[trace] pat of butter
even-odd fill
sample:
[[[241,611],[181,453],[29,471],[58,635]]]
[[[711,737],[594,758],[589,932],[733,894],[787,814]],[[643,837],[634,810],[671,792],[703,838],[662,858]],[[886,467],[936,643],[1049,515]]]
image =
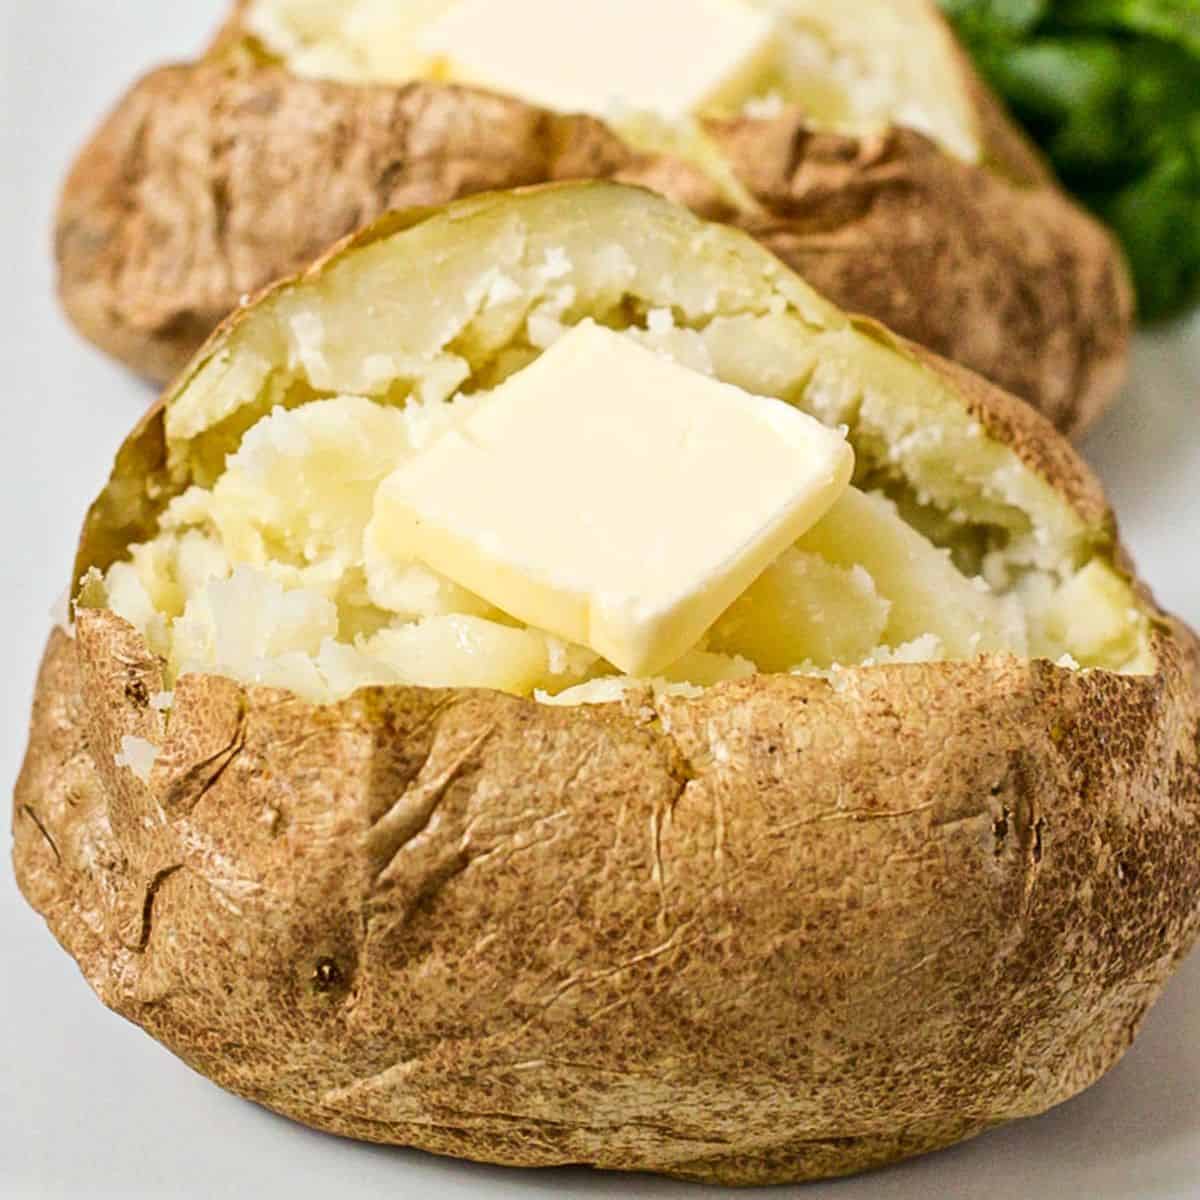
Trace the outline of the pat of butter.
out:
[[[653,675],[679,659],[780,554],[826,514],[851,481],[854,453],[841,435],[779,400],[757,396],[701,375],[590,321],[575,327],[529,366],[498,387],[465,422],[387,477],[376,496],[371,535],[384,553],[424,563],[521,621],[592,649],[627,674]]]
[[[553,109],[609,116],[623,108],[649,112],[675,121],[726,101],[739,103],[776,51],[776,23],[768,14],[739,0],[540,0],[461,0],[423,35],[424,48],[434,59],[442,77],[505,92]]]

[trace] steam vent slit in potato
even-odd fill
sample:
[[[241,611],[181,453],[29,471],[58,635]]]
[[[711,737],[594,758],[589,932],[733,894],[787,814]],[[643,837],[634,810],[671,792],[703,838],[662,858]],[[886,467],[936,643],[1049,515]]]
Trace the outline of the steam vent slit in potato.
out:
[[[1135,577],[1098,484],[1066,442],[1028,406],[867,320],[844,316],[751,237],[638,188],[594,182],[536,187],[388,217],[232,316],[130,437],[82,530],[71,628],[51,635],[13,814],[18,882],[102,999],[223,1087],[325,1131],[508,1165],[584,1164],[734,1184],[844,1175],[937,1148],[1065,1101],[1114,1064],[1196,934],[1200,903],[1200,656],[1194,635],[1162,611]]]
[[[61,297],[77,327],[102,348],[158,381],[172,377],[242,297],[304,267],[328,245],[390,209],[440,203],[492,189],[590,177],[641,184],[750,232],[844,310],[866,314],[1029,400],[1065,432],[1080,433],[1119,391],[1126,361],[1133,296],[1120,252],[1106,233],[1068,199],[975,73],[931,0],[572,0],[239,0],[217,41],[197,63],[158,69],[131,89],[80,155],[64,190],[56,231]]]

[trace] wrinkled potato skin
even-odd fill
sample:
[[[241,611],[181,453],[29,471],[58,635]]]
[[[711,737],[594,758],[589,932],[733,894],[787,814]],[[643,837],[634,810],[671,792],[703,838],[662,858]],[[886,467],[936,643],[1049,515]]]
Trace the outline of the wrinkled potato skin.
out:
[[[961,164],[907,129],[859,138],[810,130],[798,112],[767,120],[710,121],[707,127],[754,201],[754,210],[738,210],[701,171],[675,157],[639,154],[596,119],[555,115],[512,99],[447,85],[357,86],[306,79],[251,61],[235,18],[204,63],[158,70],[133,88],[83,151],[64,188],[56,236],[62,304],[90,340],[156,381],[171,379],[241,297],[301,268],[331,243],[390,208],[441,203],[476,191],[586,177],[641,183],[712,217],[747,227],[844,310],[864,313],[1030,400],[1066,433],[1080,433],[1106,407],[1125,377],[1133,297],[1120,251],[1104,231],[1066,198],[962,59],[995,170]]]
[[[557,709],[491,692],[374,688],[327,708],[212,676],[179,680],[169,724],[148,703],[163,684],[162,667],[136,631],[108,611],[81,610],[74,639],[53,633],[38,684],[30,746],[14,799],[14,860],[20,885],[104,1001],[224,1087],[322,1130],[491,1162],[532,1166],[575,1163],[741,1185],[849,1174],[951,1144],[1005,1121],[1041,1112],[1089,1085],[1118,1059],[1200,927],[1200,648],[1190,631],[1159,613],[1154,638],[1160,669],[1152,678],[1078,672],[1007,658],[844,671],[838,681],[765,675],[686,699],[633,695],[619,705]],[[970,412],[1049,480],[1107,544],[1114,525],[1095,478],[1039,415],[961,369],[913,351],[956,386]],[[134,432],[85,527],[78,565],[103,564],[153,523],[166,498],[162,404]],[[147,785],[113,762],[124,735],[163,747]],[[418,213],[354,237],[307,274],[420,217]],[[194,371],[252,311],[240,310],[213,340]],[[148,494],[140,509],[127,504],[138,479]]]
[[[212,677],[186,677],[149,788],[112,764],[122,734],[163,737],[145,698],[161,686],[161,666],[116,616],[83,612],[74,642],[55,633],[42,671],[28,762],[17,787],[13,849],[20,883],[103,1000],[223,1086],[322,1130],[510,1165],[581,1163],[727,1183],[770,1183],[848,1173],[947,1145],[1002,1121],[1040,1112],[1089,1085],[1119,1057],[1195,931],[1199,879],[1194,645],[1162,638],[1163,672],[1150,680],[1084,675],[1008,660],[851,672],[838,690],[821,681],[772,676],[714,689],[701,698],[558,710],[490,692],[369,691],[328,709]]]

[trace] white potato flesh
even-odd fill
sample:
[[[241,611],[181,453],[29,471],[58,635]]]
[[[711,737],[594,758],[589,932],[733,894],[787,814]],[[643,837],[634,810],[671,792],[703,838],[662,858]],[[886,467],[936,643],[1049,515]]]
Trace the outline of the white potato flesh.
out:
[[[191,597],[182,617],[175,623],[175,654],[183,670],[278,657],[289,653],[316,654],[325,639],[337,636],[337,610],[326,598],[302,589],[286,589],[265,574],[245,567],[237,569],[229,579],[210,582]]]
[[[420,563],[397,561],[379,549],[374,529],[368,525],[363,537],[364,561],[369,598],[374,606],[405,618],[418,619],[422,617],[457,614],[487,617],[498,615],[496,611],[488,602]]]
[[[938,377],[852,326],[751,243],[642,193],[592,185],[469,201],[408,231],[350,252],[312,282],[281,290],[241,324],[169,405],[165,417],[169,469],[195,485],[171,502],[155,539],[130,549],[129,560],[88,578],[81,603],[113,607],[139,628],[175,672],[185,667],[285,687],[319,703],[338,699],[363,686],[406,682],[492,687],[572,702],[610,700],[638,687],[687,694],[759,673],[975,657],[990,650],[1117,670],[1152,671],[1147,617],[1127,582],[1114,572],[1078,576],[1096,552],[1091,531],[1051,486],[979,427]],[[853,491],[729,609],[705,641],[656,679],[624,679],[595,653],[531,629],[415,563],[392,561],[366,534],[378,481],[539,353],[540,346],[589,316],[700,373],[795,405],[832,428],[846,425],[867,479],[885,478],[911,513],[928,510],[940,520],[921,524],[937,542],[979,533],[985,582],[971,578],[884,498]],[[212,594],[237,629],[218,629]],[[239,603],[219,603],[240,586]]]
[[[693,650],[663,672],[661,678],[673,683],[692,684],[701,687],[713,686],[719,683],[748,678],[758,673],[759,666],[747,658],[734,654],[724,654],[701,650]]]
[[[1051,646],[1070,645],[1072,657],[1084,666],[1093,666],[1136,658],[1139,653],[1139,626],[1131,607],[1128,585],[1106,564],[1094,560],[1055,592],[1042,617],[1042,637]]]
[[[317,402],[291,412],[277,410],[250,430],[213,489],[207,515],[233,561],[260,564],[285,556],[300,567],[334,555],[347,567],[361,559],[361,534],[370,517],[376,488],[395,460],[410,449],[409,428],[403,410],[384,407],[362,398],[347,397]]]
[[[1026,640],[1023,615],[1017,602],[995,596],[982,581],[968,579],[957,569],[948,551],[938,548],[902,520],[891,501],[850,488],[817,526],[802,538],[798,546],[840,567],[863,567],[890,606],[885,632],[887,644],[895,646],[932,634],[940,639],[949,657],[968,658],[987,650],[1025,654]]]
[[[107,590],[107,605],[110,610],[143,633],[152,651],[165,656],[170,650],[170,637],[165,617],[152,599],[135,565],[129,562],[118,562],[111,567],[105,579]]]
[[[434,687],[489,688],[521,695],[528,695],[545,681],[549,670],[546,640],[543,635],[476,617],[459,615],[428,618],[413,624],[383,630],[363,646],[363,653],[393,669],[404,683]]]
[[[834,565],[815,554],[792,549],[781,556],[717,622],[707,640],[712,649],[733,651],[756,663],[762,671],[785,672],[807,662],[819,667],[865,660],[882,642],[891,604],[879,594],[872,578],[862,566],[845,567]]]
[[[169,506],[160,538],[133,548],[130,561],[113,565],[106,578],[108,606],[145,633],[153,649],[168,659],[172,673],[209,671],[289,689],[317,702],[337,698],[362,687],[393,684],[492,688],[521,695],[542,694],[580,703],[624,693],[636,680],[615,688],[616,670],[593,651],[526,627],[419,562],[398,562],[377,546],[370,530],[378,491],[394,466],[476,409],[481,399],[396,406],[349,395],[267,415],[248,432],[211,490],[192,487]],[[710,687],[767,672],[823,670],[838,665],[971,657],[984,652],[1035,653],[1059,659],[1070,646],[1084,667],[1136,659],[1141,627],[1129,618],[1129,586],[1098,562],[1058,586],[1046,575],[1027,578],[1019,594],[999,595],[983,581],[965,577],[948,554],[903,520],[891,500],[851,488],[800,542],[780,556],[710,629],[703,643],[646,684],[657,691]],[[737,334],[753,335],[754,323],[722,319],[709,339],[729,375],[752,378],[751,356],[737,350]],[[638,340],[667,354],[682,331],[662,312],[652,314]],[[768,340],[785,336],[770,315],[761,319]]]
[[[744,110],[751,116],[769,116],[786,104],[800,105],[814,125],[860,133],[895,124],[916,128],[969,162],[981,155],[980,134],[951,35],[923,0],[863,0],[850,6],[838,0],[724,0],[727,4],[771,17],[776,32],[767,52],[751,57],[715,97],[717,112]],[[401,83],[416,79],[456,79],[453,61],[435,32],[458,5],[451,0],[253,0],[244,19],[249,31],[296,74],[355,83]],[[580,108],[570,73],[560,99],[542,83],[531,96],[516,88],[517,95],[568,112]],[[554,46],[558,57],[578,52],[582,71],[596,47],[582,36],[573,44]],[[677,43],[684,52],[690,30],[680,27]],[[636,98],[613,97],[632,112]],[[621,63],[613,61],[613,78],[620,83]],[[713,109],[702,103],[693,107],[693,116]],[[655,141],[671,141],[667,124]],[[576,7],[604,0],[574,0]],[[514,12],[514,23],[527,14]],[[492,0],[501,10],[506,0]]]

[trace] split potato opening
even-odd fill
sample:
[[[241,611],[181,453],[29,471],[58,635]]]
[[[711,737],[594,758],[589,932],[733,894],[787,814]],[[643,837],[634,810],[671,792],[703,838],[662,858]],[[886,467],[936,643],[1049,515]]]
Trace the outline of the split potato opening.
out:
[[[138,628],[174,678],[195,671],[284,688],[322,704],[374,684],[491,688],[562,704],[618,699],[634,684],[683,693],[763,673],[827,673],[896,662],[962,660],[995,654],[1052,660],[1065,668],[1152,673],[1149,613],[1115,562],[1112,537],[1075,508],[1068,495],[985,427],[949,374],[913,355],[877,327],[847,320],[751,239],[633,188],[585,183],[470,199],[428,217],[391,218],[297,282],[285,285],[234,318],[168,400],[163,417],[167,468],[153,483],[154,530],[91,556],[80,603],[110,609]],[[589,321],[666,357],[687,372],[788,404],[847,436],[856,460],[853,483],[813,526],[769,564],[677,661],[647,679],[625,675],[596,651],[518,618],[420,561],[397,558],[381,525],[380,497],[389,478],[463,423],[570,331]],[[583,438],[556,444],[544,459],[547,479],[593,452]],[[582,503],[547,487],[546,506]],[[622,462],[610,462],[611,487],[622,487]]]
[[[659,0],[651,6],[632,0],[566,5],[554,0],[436,0],[250,0],[242,20],[264,55],[299,75],[357,83],[401,83],[416,79],[477,84],[559,111],[591,111],[650,149],[678,148],[678,136],[652,118],[673,122],[689,117],[769,114],[785,106],[800,105],[815,126],[858,135],[896,123],[917,129],[960,158],[974,162],[981,158],[981,136],[952,38],[927,0],[875,0],[848,6],[833,0],[701,0]],[[724,56],[696,79],[697,63],[708,58],[718,28]]]

